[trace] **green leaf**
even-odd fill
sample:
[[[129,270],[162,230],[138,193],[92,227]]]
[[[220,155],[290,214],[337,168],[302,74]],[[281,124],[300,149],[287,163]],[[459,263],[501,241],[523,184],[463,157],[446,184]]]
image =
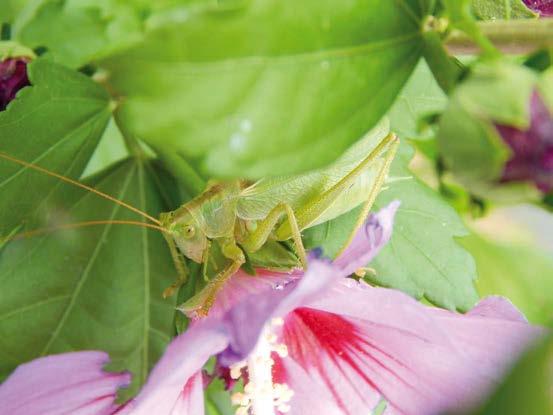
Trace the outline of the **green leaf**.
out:
[[[471,235],[460,242],[475,257],[478,273],[477,289],[482,296],[493,295],[501,295],[508,298],[521,309],[529,320],[534,323],[543,324],[553,320],[553,281],[551,277],[553,273],[553,258],[547,253],[534,246],[511,242],[487,240],[477,235]]]
[[[27,46],[34,48],[45,47],[50,58],[69,67],[79,67],[89,62],[94,58],[107,55],[112,51],[124,47],[140,38],[141,34],[141,22],[132,8],[118,4],[114,1],[95,3],[80,2],[68,0],[41,0],[30,3],[14,24],[13,31],[14,38]]]
[[[32,87],[25,88],[4,112],[0,112],[0,152],[33,163],[68,177],[77,178],[81,175],[110,117],[110,101],[104,90],[85,76],[53,63],[39,59],[31,63],[28,67]],[[0,235],[5,235],[24,221],[30,221],[40,207],[48,204],[50,199],[63,192],[58,180],[0,158]]]
[[[109,122],[95,150],[82,175],[84,178],[100,171],[112,164],[125,158],[129,155],[125,145],[124,140],[112,117]]]
[[[432,74],[426,62],[421,61],[413,73],[410,79],[398,96],[394,104],[388,113],[388,117],[390,118],[391,128],[401,139],[408,139],[429,138],[427,134],[421,133],[418,128],[420,119],[424,116],[436,113],[443,111],[447,104],[447,96],[443,93]]]
[[[470,254],[457,243],[456,238],[466,236],[468,232],[455,210],[434,191],[414,177],[408,180],[402,180],[391,183],[388,190],[383,191],[375,203],[375,209],[380,209],[394,200],[401,200],[401,205],[396,215],[392,239],[370,265],[376,270],[376,275],[370,278],[377,284],[400,289],[418,298],[424,297],[438,306],[465,311],[471,308],[478,299],[473,283],[476,278],[476,271],[474,261]],[[413,176],[407,166],[412,156],[412,150],[404,145],[401,153],[392,166],[392,178]]]
[[[2,0],[2,4],[0,10],[0,23],[11,23],[30,0]]]
[[[43,355],[78,350],[95,349],[109,352],[115,369],[129,369],[135,374],[131,394],[141,384],[173,335],[174,300],[162,300],[162,292],[173,280],[176,274],[164,240],[159,232],[141,227],[111,224],[104,226],[93,226],[48,233],[8,243],[0,257],[0,376],[4,377],[19,364]],[[166,209],[158,192],[155,175],[147,164],[139,160],[129,160],[101,173],[91,181],[91,185],[153,215]],[[63,199],[51,208],[70,223],[91,220],[140,220],[135,213],[81,189],[65,186]]]
[[[391,241],[370,265],[378,271],[372,282],[402,290],[418,298],[424,296],[437,305],[448,308],[464,310],[470,308],[478,298],[473,284],[476,274],[474,262],[469,254],[453,238],[467,235],[467,231],[455,212],[438,194],[416,179],[407,167],[412,157],[412,150],[404,139],[420,137],[417,127],[418,119],[425,114],[440,111],[447,103],[447,98],[435,81],[426,63],[421,62],[404,88],[389,113],[392,128],[403,140],[400,151],[393,164],[390,175],[392,182],[386,185],[387,189],[382,192],[371,211],[375,211],[396,198],[402,203],[398,211]],[[308,248],[321,247],[327,257],[335,257],[351,233],[360,210],[356,209],[335,219],[308,230],[303,235]]]
[[[349,2],[274,0],[253,0],[230,7],[183,9],[181,14],[173,13],[174,21],[164,20],[147,33],[145,40],[129,50],[101,62],[110,74],[109,86],[116,96],[125,97],[117,111],[117,120],[124,134],[141,138],[154,147],[184,155],[209,176],[242,177],[256,178],[269,175],[293,174],[328,164],[372,128],[391,105],[422,53],[421,19],[429,9],[429,1],[408,0],[384,2],[373,0]]]
[[[526,353],[522,357],[502,384],[492,396],[489,401],[476,411],[472,412],[473,415],[508,415],[531,414],[551,414],[553,409],[553,379],[552,375],[553,363],[553,335],[549,335]]]
[[[215,379],[205,391],[204,398],[205,396],[206,415],[233,415],[236,413],[236,409],[232,405],[229,392],[224,389],[224,382],[220,379]]]
[[[525,6],[522,0],[472,0],[472,9],[477,17],[483,20],[507,19],[528,18],[537,17],[538,15]]]
[[[475,264],[469,253],[456,243],[455,238],[467,235],[467,231],[458,215],[438,194],[414,177],[407,167],[413,152],[404,142],[400,148],[400,153],[392,165],[391,177],[401,180],[392,181],[376,200],[373,211],[382,208],[394,200],[401,200],[401,205],[396,215],[392,237],[389,243],[369,265],[376,270],[376,275],[369,275],[371,282],[384,286],[399,289],[417,298],[424,297],[436,305],[450,309],[466,310],[472,307],[478,298],[472,281],[476,278]],[[359,208],[334,220],[322,224],[306,232],[306,245],[310,248],[321,247],[326,256],[334,257],[349,235],[355,223]]]

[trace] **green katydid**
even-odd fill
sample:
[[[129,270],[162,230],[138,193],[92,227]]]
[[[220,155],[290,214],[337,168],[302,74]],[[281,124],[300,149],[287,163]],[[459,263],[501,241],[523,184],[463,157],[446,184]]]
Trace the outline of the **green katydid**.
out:
[[[227,279],[247,263],[254,267],[264,265],[256,260],[256,253],[269,246],[282,248],[276,241],[293,241],[296,257],[286,266],[307,266],[306,256],[301,237],[302,230],[334,218],[364,203],[358,222],[361,226],[383,184],[399,143],[397,137],[389,131],[388,122],[382,122],[329,167],[301,175],[269,178],[252,183],[240,180],[210,183],[205,191],[174,211],[161,214],[158,220],[141,211],[83,184],[2,153],[0,157],[84,188],[134,211],[152,221],[155,225],[138,222],[126,223],[141,226],[146,226],[160,230],[168,243],[178,275],[177,281],[164,292],[164,296],[171,295],[187,278],[188,272],[185,258],[203,265],[205,274],[215,249],[219,252],[226,261],[214,276],[205,276],[208,281],[205,287],[182,307],[202,315],[207,313],[213,302],[217,292]],[[93,221],[81,225],[103,224],[110,221]]]
[[[216,244],[230,263],[212,279],[199,295],[184,305],[182,309],[194,309],[201,314],[207,312],[220,286],[246,262],[247,257],[261,249],[270,241],[282,241],[293,240],[296,253],[302,266],[307,267],[306,256],[301,237],[302,230],[334,218],[365,202],[358,223],[362,223],[380,190],[398,146],[397,136],[388,132],[388,122],[382,122],[333,164],[327,168],[301,175],[263,179],[251,185],[238,181],[214,183],[205,192],[176,210],[162,215],[162,226],[169,231],[166,235],[180,278],[166,293],[166,295],[185,281],[187,272],[182,255],[196,262],[206,264],[212,244]]]

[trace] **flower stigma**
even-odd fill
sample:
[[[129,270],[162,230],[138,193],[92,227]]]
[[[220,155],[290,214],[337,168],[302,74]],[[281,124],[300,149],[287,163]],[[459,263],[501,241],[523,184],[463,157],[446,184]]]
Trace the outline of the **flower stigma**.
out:
[[[273,383],[272,372],[274,361],[271,356],[273,352],[282,358],[288,357],[288,351],[286,345],[278,343],[278,338],[274,331],[285,323],[282,318],[273,318],[270,323],[266,325],[254,349],[247,360],[235,364],[230,367],[230,378],[237,380],[242,376],[242,370],[247,369],[248,379],[243,392],[234,393],[231,398],[233,404],[238,406],[235,415],[274,415],[276,409],[281,413],[287,413],[291,409],[289,403],[294,394],[293,390],[283,383]]]

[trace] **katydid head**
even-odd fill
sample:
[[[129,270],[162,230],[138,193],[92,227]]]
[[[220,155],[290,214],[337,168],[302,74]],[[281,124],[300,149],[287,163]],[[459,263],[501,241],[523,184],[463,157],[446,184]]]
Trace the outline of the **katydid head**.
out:
[[[160,219],[162,223],[162,227],[164,227],[174,240],[180,251],[188,258],[198,263],[202,263],[203,259],[204,253],[208,245],[208,238],[205,234],[200,226],[190,213],[175,217],[174,212],[169,212],[160,214]]]

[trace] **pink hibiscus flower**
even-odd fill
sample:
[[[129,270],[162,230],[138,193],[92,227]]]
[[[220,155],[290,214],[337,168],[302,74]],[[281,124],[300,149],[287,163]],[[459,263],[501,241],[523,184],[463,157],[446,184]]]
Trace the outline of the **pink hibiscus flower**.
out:
[[[527,345],[540,335],[541,330],[526,323],[522,315],[505,299],[494,297],[485,299],[465,315],[425,306],[399,291],[373,287],[348,277],[369,262],[389,239],[397,203],[393,203],[366,222],[345,252],[332,263],[311,257],[307,273],[296,272],[290,275],[262,272],[255,278],[239,272],[224,287],[208,317],[195,323],[185,333],[173,340],[137,398],[124,407],[110,409],[114,412],[137,415],[203,414],[202,367],[210,356],[217,356],[220,367],[229,368],[231,377],[246,376],[244,393],[233,396],[239,414],[349,414],[368,413],[383,398],[389,401],[387,414],[437,414],[445,411],[462,409],[477,403],[494,387],[505,371]],[[48,412],[43,410],[44,405],[63,405],[62,392],[49,394],[50,402],[35,400],[26,393],[31,385],[49,377],[42,358],[26,365],[30,379],[14,374],[0,388],[0,403],[12,402],[9,413],[15,415],[60,414],[66,411]],[[103,413],[88,410],[88,400],[82,399],[82,409],[69,411],[73,414]],[[26,404],[25,411],[18,411],[17,402]],[[112,397],[117,385],[110,392],[97,395]],[[106,379],[121,375],[105,374]]]

